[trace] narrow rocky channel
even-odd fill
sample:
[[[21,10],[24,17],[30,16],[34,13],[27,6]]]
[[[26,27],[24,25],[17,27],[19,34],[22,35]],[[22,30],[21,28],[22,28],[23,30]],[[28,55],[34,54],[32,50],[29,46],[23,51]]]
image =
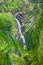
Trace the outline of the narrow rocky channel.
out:
[[[26,41],[24,36],[22,32],[22,31],[21,27],[22,29],[20,22],[21,21],[17,18],[18,12],[15,14],[15,19],[17,23],[19,32],[20,38],[21,38],[24,45],[24,50],[26,47]]]

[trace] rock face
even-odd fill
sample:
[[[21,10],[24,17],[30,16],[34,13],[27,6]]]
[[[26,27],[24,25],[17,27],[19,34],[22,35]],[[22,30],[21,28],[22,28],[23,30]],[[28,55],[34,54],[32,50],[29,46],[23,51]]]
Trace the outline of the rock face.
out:
[[[21,25],[23,23],[25,19],[24,18],[24,13],[17,15],[17,17],[16,17],[20,22]]]

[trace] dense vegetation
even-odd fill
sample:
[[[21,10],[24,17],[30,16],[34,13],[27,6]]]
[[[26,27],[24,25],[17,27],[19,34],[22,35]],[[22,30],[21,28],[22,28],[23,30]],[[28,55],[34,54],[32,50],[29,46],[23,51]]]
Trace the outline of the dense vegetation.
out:
[[[43,0],[0,0],[0,65],[43,65]],[[20,39],[16,38],[16,36],[18,32],[15,30],[19,29],[16,27],[17,25],[16,21],[14,17],[14,15],[16,12],[20,12],[23,11],[25,12],[25,17],[24,24],[22,26],[24,30],[24,34],[26,41],[26,45],[27,47],[24,51],[23,46],[23,44]],[[13,12],[13,14],[10,13]]]

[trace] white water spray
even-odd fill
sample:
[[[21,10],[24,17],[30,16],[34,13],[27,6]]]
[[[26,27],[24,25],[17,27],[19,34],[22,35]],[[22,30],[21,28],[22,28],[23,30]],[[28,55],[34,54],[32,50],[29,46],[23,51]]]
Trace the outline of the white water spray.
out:
[[[15,19],[18,25],[18,31],[19,29],[20,38],[22,39],[24,46],[24,50],[26,47],[26,43],[25,38],[21,31],[21,25],[19,21],[16,17],[18,14],[17,12],[15,15]]]

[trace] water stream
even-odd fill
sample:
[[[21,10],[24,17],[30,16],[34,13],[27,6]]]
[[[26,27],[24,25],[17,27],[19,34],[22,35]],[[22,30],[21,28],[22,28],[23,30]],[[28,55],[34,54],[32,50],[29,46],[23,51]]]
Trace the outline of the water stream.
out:
[[[23,36],[22,31],[21,27],[22,29],[20,22],[17,18],[18,13],[15,14],[15,19],[18,25],[19,35],[20,33],[20,38],[21,38],[24,45],[24,50],[26,47],[26,43],[24,35]]]

